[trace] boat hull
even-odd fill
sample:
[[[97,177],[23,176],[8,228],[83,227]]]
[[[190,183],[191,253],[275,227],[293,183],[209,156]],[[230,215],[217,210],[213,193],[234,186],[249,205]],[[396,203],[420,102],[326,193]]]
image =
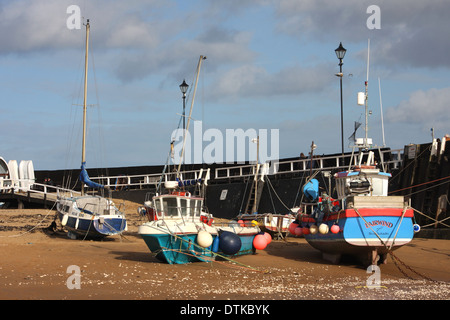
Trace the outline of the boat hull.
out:
[[[375,264],[377,261],[385,263],[387,254],[392,250],[395,250],[408,243],[413,239],[413,223],[412,219],[413,215],[412,209],[408,209],[404,212],[400,208],[384,209],[369,208],[358,210],[359,215],[353,210],[346,210],[340,214],[339,218],[324,219],[323,223],[328,225],[329,231],[334,224],[339,225],[339,233],[333,233],[330,231],[325,234],[318,232],[314,234],[308,234],[304,237],[310,245],[323,253],[325,258],[335,263],[339,262],[341,257],[346,255],[355,256],[365,264]],[[303,222],[311,222],[311,220],[303,219]]]
[[[110,204],[106,206],[107,200],[99,197],[88,197],[66,198],[57,200],[57,208],[58,216],[64,228],[67,229],[74,238],[83,237],[97,239],[109,236],[120,234],[127,229],[127,223],[124,215]],[[79,203],[85,203],[85,209],[79,207]],[[87,207],[97,209],[91,211],[86,209]],[[109,214],[101,214],[106,212]],[[94,202],[96,206],[92,205]]]
[[[258,233],[257,228],[234,227],[229,227],[217,228],[205,225],[196,224],[185,226],[185,230],[179,226],[180,232],[176,232],[169,227],[165,228],[157,225],[157,222],[149,222],[139,227],[139,233],[152,253],[156,254],[156,258],[163,262],[171,264],[182,264],[194,262],[214,261],[218,255],[226,257],[250,254],[254,253],[253,240]],[[222,252],[214,248],[214,242],[220,235],[220,231],[228,231],[238,235],[241,242],[241,246],[238,252],[233,255],[227,255]],[[213,240],[213,244],[205,249],[198,244],[197,238],[198,236],[197,225],[200,230],[205,230],[211,234]]]
[[[102,238],[122,233],[126,228],[126,220],[122,217],[118,215],[116,216],[96,216],[88,218],[72,216],[67,214],[59,213],[58,214],[60,221],[65,223],[64,227],[70,232],[78,236],[92,238]]]

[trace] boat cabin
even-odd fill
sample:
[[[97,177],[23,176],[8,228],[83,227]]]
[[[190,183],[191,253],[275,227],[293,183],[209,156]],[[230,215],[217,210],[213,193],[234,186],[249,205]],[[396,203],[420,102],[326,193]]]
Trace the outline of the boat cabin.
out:
[[[199,219],[202,211],[203,199],[196,197],[191,197],[188,193],[182,192],[175,192],[173,193],[154,197],[152,203],[152,212],[149,212],[149,220],[176,219],[185,220],[189,218],[195,219]]]
[[[350,196],[387,196],[388,190],[388,181],[392,174],[382,172],[373,166],[356,166],[353,170],[341,172],[335,174],[336,186],[339,200]]]
[[[111,201],[102,197],[94,196],[81,196],[81,197],[62,199],[59,204],[59,210],[63,213],[75,213],[79,212],[96,215],[113,215],[117,214],[117,209]]]

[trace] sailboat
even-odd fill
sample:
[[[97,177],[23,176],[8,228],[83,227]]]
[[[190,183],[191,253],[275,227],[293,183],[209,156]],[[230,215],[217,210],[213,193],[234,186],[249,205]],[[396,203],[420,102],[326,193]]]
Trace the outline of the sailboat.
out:
[[[213,216],[204,210],[204,189],[207,185],[209,177],[209,170],[202,170],[196,179],[185,180],[180,176],[181,160],[176,172],[177,178],[173,181],[167,179],[167,173],[164,185],[166,193],[147,198],[142,209],[150,220],[139,227],[138,232],[141,236],[152,253],[156,254],[156,258],[170,264],[183,264],[193,262],[214,260],[219,256],[226,258],[232,256],[255,253],[253,242],[260,230],[256,224],[234,222],[223,224],[218,224],[214,222]],[[200,56],[197,68],[197,75],[194,89],[194,98],[201,64],[206,57]],[[198,195],[190,194],[185,187],[190,185],[202,190]],[[193,97],[186,130],[188,131],[194,102]],[[185,135],[181,156],[182,160],[185,148],[186,137]]]
[[[372,139],[368,137],[368,71],[365,83],[365,92],[358,93],[358,105],[365,105],[366,124],[365,129],[365,138],[356,138],[348,170],[334,173],[334,177],[337,193],[337,200],[324,193],[320,193],[318,180],[311,175],[308,182],[303,186],[304,200],[301,204],[296,221],[291,224],[290,231],[298,235],[303,235],[310,245],[322,252],[324,259],[334,263],[339,263],[342,257],[346,255],[356,257],[363,265],[370,265],[383,264],[387,262],[387,255],[407,244],[413,239],[414,232],[418,226],[413,224],[414,212],[405,196],[388,196],[388,184],[391,174],[382,170],[384,166],[380,152],[381,164],[376,164],[374,152],[368,149],[374,149]],[[315,146],[314,142],[311,147],[311,156]],[[354,156],[355,150],[358,150],[358,157]]]
[[[85,185],[91,188],[100,189],[106,189],[103,185],[91,181],[86,170],[86,128],[87,96],[87,82],[88,60],[89,38],[90,25],[87,19],[86,28],[86,44],[84,86],[83,121],[82,154],[81,169],[79,179],[82,184],[80,196],[75,196],[71,192],[68,197],[64,194],[58,194],[56,205],[57,213],[62,225],[69,231],[68,236],[74,239],[78,237],[91,238],[102,238],[113,235],[121,234],[128,227],[124,213],[119,210],[111,200],[98,195],[90,195],[85,192]]]

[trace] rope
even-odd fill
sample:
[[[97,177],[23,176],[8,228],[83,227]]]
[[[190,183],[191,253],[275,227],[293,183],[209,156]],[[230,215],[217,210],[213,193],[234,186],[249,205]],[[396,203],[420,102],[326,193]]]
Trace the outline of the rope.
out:
[[[93,215],[95,214],[92,214],[92,218],[90,219],[90,223],[87,231],[86,232],[86,233],[83,239],[81,240],[83,241],[85,240],[90,230],[92,223],[93,220],[95,216]]]
[[[428,216],[425,214],[414,208],[412,208],[414,211],[428,218],[433,221],[434,221],[434,223],[424,226],[421,227],[426,227],[432,225],[437,222],[438,223],[440,223],[447,227],[450,227],[449,225],[443,223],[442,221],[446,221],[444,220],[450,219],[450,217],[448,217],[440,221],[437,220],[433,218]]]
[[[384,247],[390,251],[390,250],[378,234],[373,229],[367,222],[364,218],[359,212],[357,208],[354,208],[355,211],[358,215],[364,222],[374,233],[378,238]]]
[[[0,236],[1,237],[17,237],[22,236],[28,233],[29,233],[40,225],[47,217],[53,210],[53,209],[56,204],[56,202],[55,202],[52,207],[53,208],[49,209],[47,213],[42,220],[38,222],[35,226],[25,232],[24,232],[20,234],[13,235],[7,236]]]
[[[398,192],[413,188],[424,185],[436,182],[441,180],[448,179],[450,178],[450,176],[446,176],[448,177],[445,177],[422,183],[417,185],[412,186],[397,190],[389,192],[389,194]],[[445,182],[429,187],[431,188],[436,187],[449,182],[450,181],[445,181]],[[427,189],[425,189],[415,192],[408,194],[411,195],[420,192],[422,192],[429,189],[428,187]]]
[[[401,273],[406,277],[410,279],[414,279],[408,275],[404,270],[402,270],[398,263],[399,263],[407,269],[419,276],[429,281],[436,282],[440,282],[435,280],[434,280],[414,270],[410,267],[408,266],[396,256],[394,254],[392,250],[392,247],[395,240],[394,236],[393,242],[390,248],[387,247],[387,246],[382,240],[379,236],[372,228],[369,224],[369,227],[375,234],[379,239],[383,245],[388,251],[388,252],[392,258],[394,263]],[[356,208],[355,207],[355,212],[361,217],[366,224],[368,223],[365,220],[360,214]],[[402,220],[406,211],[405,207],[404,210],[402,214]]]
[[[424,152],[432,150],[431,149],[431,144],[429,147],[424,149],[419,155],[415,157],[414,161],[412,161],[401,170],[394,176],[392,178],[389,184],[398,176],[404,171],[412,164],[417,162],[417,160]]]
[[[401,217],[400,222],[397,229],[394,237],[392,241],[392,243],[389,249],[390,250],[392,250],[392,248],[394,245],[395,240],[397,236],[399,229],[403,220],[404,216],[406,212],[407,207],[404,207]]]
[[[275,195],[283,206],[288,210],[290,211],[291,210],[280,198],[276,192],[270,181],[271,180],[267,178],[267,180]]]

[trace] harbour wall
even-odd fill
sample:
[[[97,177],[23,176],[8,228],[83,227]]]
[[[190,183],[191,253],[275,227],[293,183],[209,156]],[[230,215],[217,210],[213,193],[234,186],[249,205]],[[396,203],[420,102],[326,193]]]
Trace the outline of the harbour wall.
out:
[[[446,141],[436,140],[432,143],[424,144],[411,144],[404,147],[401,165],[395,168],[386,168],[392,175],[389,184],[389,195],[402,195],[409,199],[412,207],[417,210],[415,215],[416,223],[422,226],[428,226],[427,230],[419,233],[423,234],[427,233],[427,237],[447,237],[450,223],[450,219],[442,223],[435,224],[435,220],[442,220],[450,216],[449,194],[450,190],[450,138]],[[211,179],[206,190],[205,202],[207,208],[216,218],[233,218],[240,214],[244,213],[251,194],[251,187],[254,177],[249,175],[227,179]],[[302,196],[301,189],[310,173],[304,171],[265,176],[260,191],[259,203],[257,213],[290,213],[291,209],[299,205]],[[142,166],[138,167],[124,167],[93,169],[88,169],[89,176],[111,176],[149,174],[157,174],[162,172],[164,166]],[[42,182],[46,179],[50,179],[52,184],[66,186],[72,184],[71,188],[76,189],[81,186],[77,182],[79,170],[75,170],[35,171],[36,182]],[[146,194],[155,192],[154,186],[122,187],[112,189],[112,197],[140,203],[144,202]],[[331,171],[321,171],[316,177],[322,192],[335,196],[333,180],[329,178],[329,173],[335,174]],[[184,170],[215,169],[234,165],[212,164],[214,165],[195,164],[184,166]]]

